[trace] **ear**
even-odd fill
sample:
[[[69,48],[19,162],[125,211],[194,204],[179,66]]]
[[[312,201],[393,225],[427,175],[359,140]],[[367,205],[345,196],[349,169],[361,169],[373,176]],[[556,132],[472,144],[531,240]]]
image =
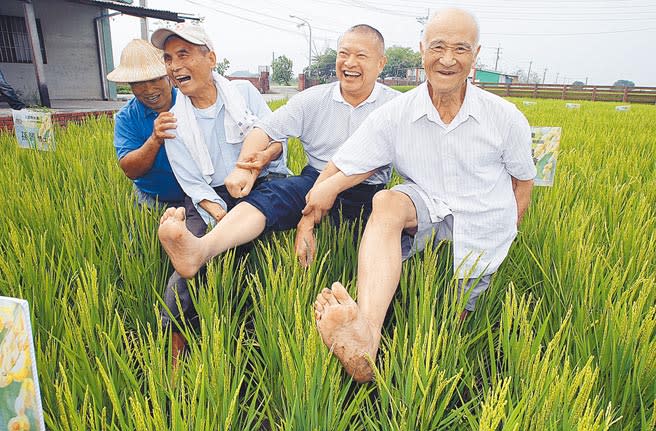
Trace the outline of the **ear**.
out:
[[[215,66],[217,62],[217,60],[216,55],[214,51],[210,51],[208,55],[211,62],[213,66]]]
[[[388,59],[386,59],[388,58],[384,55],[380,57],[378,66],[379,70],[379,74],[382,71],[386,64]]]

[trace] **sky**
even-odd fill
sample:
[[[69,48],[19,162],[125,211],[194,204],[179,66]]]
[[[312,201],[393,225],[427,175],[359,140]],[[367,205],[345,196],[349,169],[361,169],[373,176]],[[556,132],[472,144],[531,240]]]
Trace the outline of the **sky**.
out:
[[[376,27],[384,35],[387,46],[398,45],[418,50],[422,25],[418,21],[442,7],[455,6],[469,10],[477,17],[481,32],[479,61],[493,71],[496,63],[499,71],[512,74],[519,69],[535,73],[547,83],[570,84],[575,80],[600,85],[610,85],[621,78],[632,81],[638,86],[656,86],[656,2],[652,0],[553,0],[549,1],[517,0],[475,1],[374,0],[215,0],[133,0],[133,6],[145,1],[149,8],[192,14],[203,18],[202,24],[212,39],[219,59],[227,58],[230,62],[228,74],[241,70],[257,71],[259,65],[270,65],[273,56],[285,55],[293,61],[295,73],[300,73],[308,63],[309,38],[307,25],[290,14],[306,20],[312,29],[312,55],[322,52],[328,47],[335,48],[339,35],[350,26],[363,23]],[[119,63],[121,50],[131,39],[140,37],[140,19],[128,16],[110,17],[115,64]],[[149,32],[173,23],[148,19]]]

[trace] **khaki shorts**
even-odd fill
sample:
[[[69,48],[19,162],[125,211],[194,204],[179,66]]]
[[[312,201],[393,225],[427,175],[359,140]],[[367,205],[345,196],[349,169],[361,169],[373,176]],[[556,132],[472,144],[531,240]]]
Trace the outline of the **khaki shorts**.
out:
[[[444,240],[453,241],[453,217],[450,213],[438,222],[432,222],[428,208],[415,184],[401,184],[392,188],[392,190],[406,194],[412,201],[416,209],[417,227],[411,230],[404,230],[401,239],[402,260],[405,261],[415,254],[424,250],[429,243],[436,244]],[[465,308],[469,311],[474,311],[478,297],[486,290],[490,283],[493,274],[488,274],[480,277],[466,280],[458,279],[459,295],[464,293],[469,295]]]

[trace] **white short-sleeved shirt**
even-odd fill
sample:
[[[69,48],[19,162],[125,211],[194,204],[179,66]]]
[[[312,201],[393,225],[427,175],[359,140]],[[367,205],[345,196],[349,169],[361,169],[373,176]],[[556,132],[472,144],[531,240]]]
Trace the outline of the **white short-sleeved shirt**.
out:
[[[285,139],[289,137],[299,137],[307,155],[309,165],[320,171],[324,169],[327,163],[346,140],[354,133],[367,117],[373,111],[399,95],[398,91],[377,82],[369,97],[355,108],[345,101],[341,93],[339,82],[312,87],[295,95],[284,105],[265,118],[260,119],[255,125],[263,130],[273,139]],[[371,184],[383,184],[388,182],[391,176],[391,167],[386,167],[373,175],[365,182]]]
[[[531,132],[526,118],[512,103],[468,83],[464,100],[459,112],[450,124],[444,124],[432,103],[426,83],[394,100],[372,114],[334,156],[333,161],[345,175],[364,173],[390,162],[406,182],[416,184],[423,192],[422,199],[426,202],[432,222],[439,221],[449,214],[453,214],[454,272],[459,277],[494,273],[504,259],[516,234],[517,206],[512,187],[511,177],[521,180],[534,179],[536,172],[531,155]]]

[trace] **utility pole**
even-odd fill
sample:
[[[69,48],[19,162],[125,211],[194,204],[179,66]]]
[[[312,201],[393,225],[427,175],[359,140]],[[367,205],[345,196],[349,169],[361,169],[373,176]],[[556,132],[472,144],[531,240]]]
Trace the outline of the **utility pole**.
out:
[[[558,72],[556,73],[555,84],[558,84],[558,80],[559,74]]]
[[[423,36],[423,34],[424,28],[426,23],[430,17],[430,7],[429,9],[428,7],[426,16],[416,17],[417,22],[421,24],[422,25],[422,29],[420,32],[420,40]]]
[[[545,68],[543,73],[543,77],[542,84],[545,84],[546,74],[548,69],[546,68]]]
[[[586,77],[585,80],[585,84],[587,87],[588,83],[588,77]]]
[[[147,19],[148,18],[145,17],[141,18],[141,39],[148,41],[149,40]],[[139,0],[139,6],[145,8],[147,8],[147,0]]]
[[[499,43],[497,50],[496,55],[495,65],[494,69],[495,71],[499,70],[497,69],[498,61],[500,56],[500,52],[501,48]]]
[[[529,83],[530,81],[530,77],[531,69],[533,61],[532,60],[529,62],[529,66],[527,74],[527,81],[525,82]]]
[[[312,32],[310,24],[307,20],[304,19],[294,15],[289,15],[290,18],[299,19],[297,20],[303,21],[303,24],[298,24],[297,27],[300,27],[306,24],[309,30],[309,39],[308,60],[308,78],[310,75],[311,70],[312,54]]]

